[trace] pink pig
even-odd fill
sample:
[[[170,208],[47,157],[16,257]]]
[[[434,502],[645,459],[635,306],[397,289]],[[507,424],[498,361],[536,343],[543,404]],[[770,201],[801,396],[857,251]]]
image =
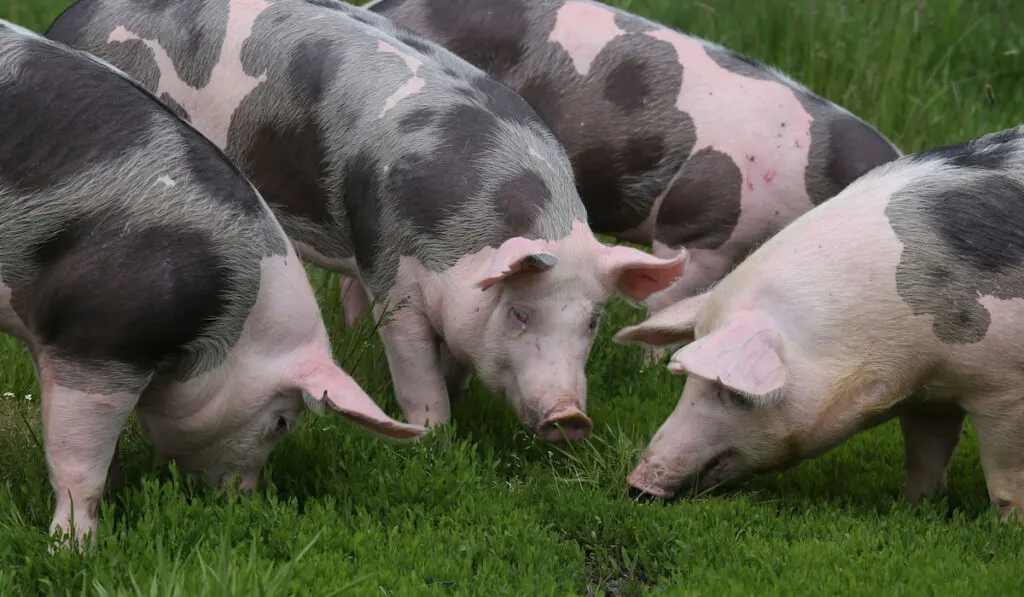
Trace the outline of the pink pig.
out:
[[[899,416],[906,448],[907,494],[911,500],[945,488],[945,470],[960,436],[965,412],[973,417],[990,498],[1006,516],[1024,505],[1024,409],[1020,395],[1024,372],[1024,128],[988,135],[967,143],[909,155],[865,175],[829,201],[809,211],[752,254],[710,291],[670,306],[643,323],[620,330],[615,340],[658,346],[693,340],[673,355],[668,370],[688,377],[677,408],[655,435],[628,482],[639,491],[666,499],[696,477],[701,490],[761,471],[784,468],[819,455],[858,432]]]

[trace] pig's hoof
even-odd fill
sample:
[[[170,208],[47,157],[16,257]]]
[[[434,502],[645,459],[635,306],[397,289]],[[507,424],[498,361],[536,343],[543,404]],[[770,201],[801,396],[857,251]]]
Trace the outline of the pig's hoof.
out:
[[[550,417],[538,426],[537,435],[543,440],[550,443],[577,442],[583,439],[592,430],[592,421],[584,414],[578,411]]]

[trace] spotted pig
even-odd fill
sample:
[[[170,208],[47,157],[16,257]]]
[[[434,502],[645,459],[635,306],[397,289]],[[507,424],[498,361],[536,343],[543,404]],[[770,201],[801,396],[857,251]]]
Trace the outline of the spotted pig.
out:
[[[276,212],[299,253],[319,265],[350,277],[342,287],[365,286],[376,317],[390,316],[380,330],[399,402],[410,422],[434,426],[450,419],[449,393],[462,389],[468,368],[508,399],[522,420],[548,441],[577,440],[589,432],[584,369],[606,299],[617,291],[636,301],[667,287],[681,276],[686,255],[660,259],[631,248],[604,246],[591,232],[567,156],[537,114],[515,93],[441,47],[399,29],[372,12],[331,0],[183,0],[169,4],[142,0],[80,0],[56,20],[47,35],[105,58],[134,76],[221,147],[249,175]]]
[[[905,440],[908,496],[913,500],[945,488],[945,470],[959,438],[965,413],[971,414],[990,497],[1005,515],[1024,505],[1024,411],[1020,390],[1024,383],[1024,150],[1023,127],[991,134],[966,143],[905,156],[869,172],[827,202],[807,212],[756,251],[710,291],[682,301],[638,325],[620,330],[617,341],[659,345],[694,340],[673,355],[669,370],[688,376],[678,407],[658,431],[628,482],[642,492],[666,498],[697,476],[702,489],[760,471],[786,467],[821,454],[857,432],[899,416]]]
[[[585,0],[375,0],[363,6],[446,47],[520,93],[550,127],[567,150],[594,230],[623,240],[652,246],[656,255],[668,256],[685,246],[691,257],[686,273],[671,289],[651,295],[646,304],[654,311],[709,287],[758,245],[801,214],[830,197],[870,169],[898,157],[899,150],[870,125],[773,69],[720,46],[602,3]]]
[[[98,506],[123,424],[133,409],[161,460],[174,459],[183,471],[220,483],[240,475],[243,489],[255,488],[264,461],[277,441],[295,425],[305,401],[316,409],[330,408],[383,435],[412,438],[427,430],[390,419],[332,359],[326,331],[302,265],[268,206],[250,184],[215,146],[126,76],[105,63],[0,20],[0,330],[27,343],[41,382],[45,455],[57,502],[50,532],[70,533],[75,540],[95,535]]]

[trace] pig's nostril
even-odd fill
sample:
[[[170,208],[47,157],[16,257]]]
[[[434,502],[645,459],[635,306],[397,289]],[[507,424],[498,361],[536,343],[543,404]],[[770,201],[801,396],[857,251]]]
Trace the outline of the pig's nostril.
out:
[[[630,487],[628,491],[629,496],[632,500],[644,503],[650,503],[659,499],[657,496],[637,487]]]
[[[582,413],[577,411],[551,417],[542,422],[538,429],[538,436],[544,440],[553,443],[559,443],[564,441],[575,442],[582,440],[592,430],[592,421]]]

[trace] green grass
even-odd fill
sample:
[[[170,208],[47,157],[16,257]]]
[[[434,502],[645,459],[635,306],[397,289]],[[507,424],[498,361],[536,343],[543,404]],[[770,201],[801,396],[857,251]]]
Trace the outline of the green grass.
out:
[[[825,456],[778,475],[759,478],[729,492],[668,504],[638,504],[628,498],[624,478],[653,433],[674,406],[683,382],[659,369],[640,374],[641,350],[611,345],[610,334],[641,316],[617,301],[605,321],[588,370],[595,431],[585,443],[562,449],[538,443],[520,429],[510,409],[476,384],[454,407],[454,424],[414,446],[381,441],[338,419],[304,415],[304,424],[276,448],[255,496],[230,498],[157,468],[133,418],[121,447],[126,481],[102,504],[100,552],[88,557],[67,553],[48,556],[46,533],[54,504],[42,450],[37,383],[23,345],[1,336],[0,391],[14,394],[0,403],[0,594],[191,595],[552,595],[726,594],[1021,595],[1024,532],[999,523],[988,501],[973,434],[969,432],[952,460],[949,497],[912,508],[902,499],[903,457],[898,425],[889,424],[857,437]],[[950,143],[1017,124],[1024,104],[1024,5],[1015,0],[872,1],[770,0],[620,0],[619,5],[725,44],[773,65],[874,123],[907,152]],[[379,342],[337,334],[337,354],[388,411],[398,415]],[[41,31],[67,2],[50,0],[1,0],[0,16]],[[310,267],[331,330],[343,329],[336,282]]]

